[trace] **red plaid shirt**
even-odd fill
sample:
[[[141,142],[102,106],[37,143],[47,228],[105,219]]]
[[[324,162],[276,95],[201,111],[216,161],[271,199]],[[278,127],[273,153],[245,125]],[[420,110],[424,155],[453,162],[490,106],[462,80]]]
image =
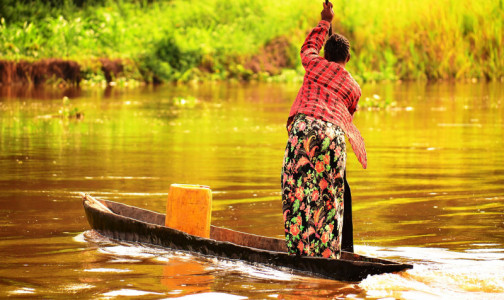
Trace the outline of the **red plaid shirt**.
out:
[[[330,25],[328,21],[320,21],[317,27],[312,30],[307,37],[301,49],[301,55],[302,63],[306,71],[303,84],[291,108],[287,125],[288,127],[296,114],[300,113],[326,121],[341,127],[346,134],[359,161],[362,165],[364,169],[368,166],[364,141],[359,131],[352,122],[354,112],[355,112],[361,93],[360,87],[350,74],[344,67],[336,63],[328,61],[318,54],[324,43],[326,35]]]

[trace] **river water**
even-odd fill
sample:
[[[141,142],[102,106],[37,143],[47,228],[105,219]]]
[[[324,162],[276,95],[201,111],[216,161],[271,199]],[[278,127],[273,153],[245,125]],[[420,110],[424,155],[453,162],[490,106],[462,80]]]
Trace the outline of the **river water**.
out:
[[[361,169],[352,152],[348,157],[348,178],[352,188],[356,253],[414,264],[414,269],[402,273],[371,276],[360,282],[341,282],[315,278],[304,274],[144,245],[109,240],[89,229],[78,193],[86,192],[98,197],[163,212],[171,183],[191,183],[209,185],[213,191],[212,224],[255,234],[279,237],[283,234],[280,193],[280,170],[286,139],[285,123],[289,108],[299,88],[298,84],[254,84],[209,83],[195,85],[130,88],[72,90],[1,88],[0,104],[0,297],[47,298],[57,297],[110,298],[126,296],[147,298],[288,299],[304,298],[391,299],[504,299],[504,87],[497,83],[438,84],[415,83],[363,85],[363,100],[395,102],[394,106],[382,110],[362,109],[357,112],[355,121],[366,141],[369,163],[368,170]],[[76,110],[85,115],[79,120],[59,116]]]

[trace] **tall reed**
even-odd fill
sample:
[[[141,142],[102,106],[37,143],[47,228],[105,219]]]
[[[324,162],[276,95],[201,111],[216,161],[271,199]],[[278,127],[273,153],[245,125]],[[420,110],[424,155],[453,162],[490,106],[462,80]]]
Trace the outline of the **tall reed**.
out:
[[[442,0],[405,1],[390,0],[371,1],[355,0],[350,2],[338,1],[336,28],[350,36],[356,56],[355,72],[366,79],[379,78],[424,79],[476,78],[497,79],[504,77],[503,50],[504,34],[503,30],[504,16],[503,0],[464,1]]]

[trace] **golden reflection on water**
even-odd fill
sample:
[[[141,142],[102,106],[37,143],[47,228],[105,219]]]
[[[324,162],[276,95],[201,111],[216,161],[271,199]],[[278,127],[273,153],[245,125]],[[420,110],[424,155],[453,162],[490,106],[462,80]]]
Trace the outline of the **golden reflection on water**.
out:
[[[211,275],[201,275],[205,273],[205,267],[200,263],[189,261],[174,261],[172,260],[163,267],[163,278],[160,282],[172,291],[180,291],[180,294],[191,294],[207,292],[211,292],[211,285],[215,277]]]
[[[286,140],[285,121],[289,107],[297,92],[298,85],[252,84],[206,84],[135,89],[81,90],[30,90],[0,89],[0,255],[4,263],[0,266],[0,297],[19,296],[60,297],[65,294],[86,297],[109,297],[134,296],[149,298],[188,296],[197,294],[282,299],[319,297],[370,298],[390,297],[412,299],[449,296],[487,299],[503,296],[504,210],[504,168],[503,143],[504,89],[497,84],[386,84],[363,86],[363,97],[377,96],[397,103],[392,109],[377,111],[360,110],[354,119],[365,138],[369,156],[369,169],[361,170],[353,154],[349,154],[348,173],[353,195],[355,239],[359,253],[414,263],[415,269],[399,274],[373,276],[360,283],[346,283],[324,280],[278,270],[105,240],[90,233],[77,241],[72,238],[89,229],[77,192],[89,192],[96,196],[162,212],[165,208],[166,194],[171,183],[190,183],[210,185],[214,192],[212,221],[215,225],[267,236],[283,236],[280,200],[279,176]],[[72,120],[58,116],[63,96],[70,97],[70,106],[84,112],[84,120]],[[187,102],[174,101],[174,97],[187,97]]]

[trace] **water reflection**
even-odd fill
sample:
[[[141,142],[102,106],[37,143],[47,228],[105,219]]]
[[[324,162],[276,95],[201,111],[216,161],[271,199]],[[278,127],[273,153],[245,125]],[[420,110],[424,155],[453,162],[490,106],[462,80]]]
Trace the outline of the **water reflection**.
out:
[[[426,248],[404,247],[385,248],[366,246],[357,246],[357,252],[367,255],[406,261],[414,264],[414,269],[398,273],[371,276],[359,283],[347,283],[315,278],[305,277],[301,274],[295,274],[262,266],[254,266],[242,262],[198,256],[178,251],[172,251],[140,245],[107,246],[110,241],[91,232],[86,233],[88,242],[104,245],[99,248],[103,253],[129,259],[123,264],[136,264],[136,260],[153,259],[164,263],[161,281],[170,295],[184,295],[200,293],[211,293],[223,291],[231,291],[236,294],[254,298],[272,297],[277,299],[306,298],[318,297],[323,298],[361,298],[365,297],[380,298],[392,297],[400,299],[411,299],[439,297],[465,299],[468,292],[488,293],[490,294],[470,295],[471,299],[504,296],[504,249],[485,249],[456,252],[438,248]],[[278,290],[278,285],[282,285],[282,289]]]
[[[194,294],[211,295],[215,296],[223,292],[254,298],[270,298],[283,299],[295,297],[314,297],[331,298],[349,294],[364,293],[355,283],[343,283],[331,280],[307,277],[300,273],[293,273],[287,270],[283,271],[264,266],[257,266],[243,262],[204,256],[178,251],[174,251],[145,245],[129,244],[113,245],[114,242],[97,234],[93,231],[86,231],[83,242],[91,243],[96,246],[98,251],[107,255],[106,259],[109,264],[120,264],[123,268],[99,269],[90,269],[94,272],[103,273],[123,273],[135,268],[140,260],[145,264],[162,264],[162,274],[153,273],[149,275],[159,279],[165,287],[164,291],[167,295],[179,297]],[[129,286],[131,291],[141,291],[147,294],[153,292],[132,282]],[[278,285],[283,285],[282,289],[278,291]]]
[[[11,99],[30,99],[28,100],[37,99],[56,99],[64,97],[74,98],[82,96],[83,92],[79,87],[68,87],[60,88],[54,87],[36,86],[38,87],[19,85],[0,85],[0,100]]]
[[[199,263],[188,261],[178,260],[172,260],[163,267],[163,278],[160,282],[174,293],[179,293],[180,295],[189,294],[193,294],[211,291],[211,284],[215,278],[211,275],[205,275],[206,271],[203,265]]]

